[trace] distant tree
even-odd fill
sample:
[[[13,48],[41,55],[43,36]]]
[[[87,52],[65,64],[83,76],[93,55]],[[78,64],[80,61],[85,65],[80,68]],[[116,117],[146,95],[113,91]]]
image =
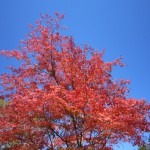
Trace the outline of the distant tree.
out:
[[[150,137],[149,135],[148,144],[146,144],[142,146],[139,147],[138,150],[150,150]]]
[[[0,108],[5,107],[7,104],[7,102],[6,102],[2,99],[0,99]]]
[[[149,144],[147,145],[141,146],[137,149],[140,150],[150,150],[150,145]]]
[[[72,37],[61,35],[61,30],[62,28],[59,23],[63,16],[56,13],[57,18],[53,18],[47,15],[41,17],[41,19],[36,22],[36,27],[31,26],[31,32],[27,35],[27,39],[23,41],[20,50],[1,51],[1,55],[4,55],[8,57],[14,57],[22,63],[20,67],[16,68],[9,66],[11,73],[7,74],[2,74],[0,78],[3,89],[1,94],[9,104],[0,108],[1,113],[0,124],[0,142],[4,145],[9,144],[9,149],[20,150],[35,150],[45,148],[52,150],[59,149],[82,149],[109,150],[113,149],[112,145],[117,143],[121,140],[130,142],[135,145],[139,145],[143,142],[142,137],[142,133],[150,131],[149,113],[150,105],[144,100],[138,100],[134,98],[128,98],[128,89],[127,85],[130,81],[122,79],[116,81],[112,75],[113,67],[117,65],[123,66],[120,58],[112,62],[103,62],[102,57],[104,52],[99,52],[86,45],[82,47],[76,45]]]

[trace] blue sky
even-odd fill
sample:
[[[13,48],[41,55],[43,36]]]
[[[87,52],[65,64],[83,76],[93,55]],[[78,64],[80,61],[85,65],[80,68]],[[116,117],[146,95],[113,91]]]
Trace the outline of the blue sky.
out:
[[[124,56],[124,62],[128,65],[124,68],[116,68],[114,72],[114,77],[130,79],[132,84],[129,86],[131,90],[130,96],[140,99],[140,98],[144,98],[150,101],[149,88],[150,82],[150,0],[66,0],[62,1],[58,0],[0,0],[0,50],[5,49],[17,49],[19,44],[20,40],[25,38],[25,34],[29,31],[27,26],[29,23],[33,24],[39,17],[41,13],[47,13],[53,15],[55,11],[65,14],[65,19],[63,22],[64,25],[68,26],[68,31],[66,31],[66,34],[74,36],[75,40],[78,44],[82,44],[87,43],[93,47],[100,50],[104,49],[105,47],[106,51],[104,58],[107,61],[112,61],[120,56]],[[7,60],[3,57],[1,57],[0,62],[0,73],[5,72],[4,67],[13,63],[16,65],[14,61]],[[123,145],[119,148],[115,148],[115,150],[121,149],[122,150],[136,150],[137,148],[127,144],[120,144]]]

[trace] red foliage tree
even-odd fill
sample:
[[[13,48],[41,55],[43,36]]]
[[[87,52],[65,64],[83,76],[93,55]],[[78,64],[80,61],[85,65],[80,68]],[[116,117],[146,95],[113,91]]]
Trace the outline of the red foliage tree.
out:
[[[112,145],[118,143],[120,140],[132,142],[134,144],[141,144],[142,140],[142,134],[150,130],[149,125],[150,123],[148,113],[150,106],[145,100],[139,100],[132,98],[128,98],[128,89],[127,85],[130,81],[122,80],[114,80],[111,74],[114,65],[122,65],[120,58],[112,62],[105,62],[102,60],[103,52],[98,52],[86,45],[83,47],[76,45],[72,37],[65,36],[60,34],[62,27],[59,22],[64,16],[56,13],[57,18],[53,18],[47,15],[41,17],[41,19],[36,22],[36,27],[31,26],[31,32],[27,35],[27,39],[23,41],[20,50],[14,50],[8,51],[2,50],[0,55],[5,55],[8,57],[14,57],[19,60],[21,60],[21,65],[17,68],[9,66],[11,73],[1,75],[1,83],[3,87],[3,91],[1,93],[9,103],[3,107],[0,108],[0,143],[4,145],[8,144],[9,149],[21,150],[26,149],[31,149],[35,150],[44,148],[51,149],[95,149],[110,150],[112,149]]]

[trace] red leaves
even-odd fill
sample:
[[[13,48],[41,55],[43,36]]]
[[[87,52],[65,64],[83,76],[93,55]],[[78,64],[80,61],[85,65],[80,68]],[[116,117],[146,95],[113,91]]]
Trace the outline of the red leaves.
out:
[[[62,28],[58,21],[64,17],[56,13],[57,18],[56,19],[46,15],[36,22],[36,27],[31,26],[31,32],[27,35],[27,40],[22,42],[23,46],[20,50],[6,51],[1,51],[1,55],[17,58],[19,60],[23,60],[23,64],[18,69],[10,67],[12,74],[3,74],[1,77],[3,88],[2,96],[4,96],[6,100],[10,100],[10,104],[5,107],[2,107],[0,115],[1,119],[0,126],[0,142],[4,144],[15,142],[18,144],[13,145],[12,149],[41,149],[47,145],[50,149],[63,148],[67,147],[71,149],[81,148],[102,149],[111,149],[111,144],[117,143],[121,140],[129,141],[133,140],[135,144],[139,144],[142,141],[141,134],[149,131],[149,115],[150,105],[143,100],[137,100],[133,98],[128,99],[127,97],[129,81],[122,79],[118,81],[114,81],[111,74],[114,65],[124,66],[119,58],[113,62],[104,62],[102,59],[104,52],[96,52],[90,47],[86,46],[83,48],[75,44],[72,37],[62,36],[58,30]]]
[[[4,55],[8,57],[14,57],[19,60],[23,59],[24,57],[20,51],[18,50],[8,51],[2,50],[0,53],[0,55]]]

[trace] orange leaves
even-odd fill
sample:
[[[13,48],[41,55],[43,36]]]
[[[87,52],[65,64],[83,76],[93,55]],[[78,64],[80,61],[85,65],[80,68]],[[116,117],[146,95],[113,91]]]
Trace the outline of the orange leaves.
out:
[[[20,50],[6,51],[1,51],[1,55],[18,58],[16,59],[25,61],[18,68],[8,67],[12,70],[10,74],[4,74],[0,77],[3,88],[1,95],[8,101],[10,101],[9,105],[1,108],[0,119],[0,133],[0,143],[11,143],[13,140],[19,142],[11,149],[24,149],[24,144],[30,149],[40,149],[47,145],[51,149],[63,148],[74,149],[80,148],[89,149],[111,149],[111,145],[123,140],[133,141],[137,144],[142,141],[142,133],[146,131],[150,131],[149,115],[150,105],[143,100],[139,100],[132,98],[128,98],[128,87],[129,81],[124,79],[118,80],[114,80],[111,73],[115,65],[123,66],[121,58],[111,62],[105,62],[101,59],[105,52],[99,52],[88,46],[82,47],[75,44],[73,37],[63,36],[59,30],[63,28],[60,26],[59,21],[64,16],[56,13],[57,19],[47,15],[41,17],[41,19],[36,22],[36,27],[31,26],[31,32],[27,35],[27,40],[22,42],[23,44]]]

